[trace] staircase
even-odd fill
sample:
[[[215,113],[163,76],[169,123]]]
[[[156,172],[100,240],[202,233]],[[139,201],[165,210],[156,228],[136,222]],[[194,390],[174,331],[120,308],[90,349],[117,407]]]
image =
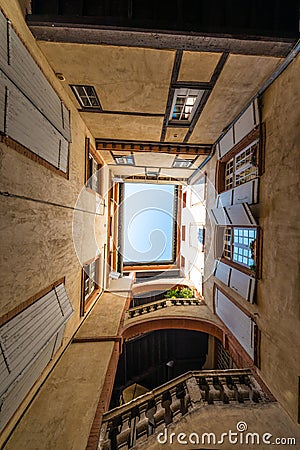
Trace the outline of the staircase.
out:
[[[237,370],[194,371],[187,373],[131,401],[104,414],[101,428],[99,448],[105,450],[130,449],[142,443],[154,434],[162,431],[169,425],[181,419],[181,417],[201,406],[217,404],[236,404],[242,406],[253,404],[264,403],[272,401],[265,393],[249,369]]]

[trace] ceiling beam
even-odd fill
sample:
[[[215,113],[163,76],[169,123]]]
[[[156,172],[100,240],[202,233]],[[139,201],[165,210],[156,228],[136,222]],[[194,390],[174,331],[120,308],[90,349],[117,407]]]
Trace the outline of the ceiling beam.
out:
[[[174,32],[151,30],[135,30],[97,25],[91,25],[60,23],[57,17],[49,18],[46,22],[44,16],[34,16],[30,15],[26,17],[28,25],[36,39],[54,42],[107,45],[161,49],[182,50],[230,53],[249,55],[263,56],[286,57],[295,43],[295,39],[271,37],[247,37],[243,36],[243,39],[229,35],[224,35],[209,33],[202,33]]]
[[[207,144],[191,145],[187,144],[167,143],[150,142],[128,141],[124,141],[96,139],[96,149],[103,151],[123,151],[144,152],[161,153],[172,154],[203,155],[207,155],[210,153],[212,146],[211,144]]]

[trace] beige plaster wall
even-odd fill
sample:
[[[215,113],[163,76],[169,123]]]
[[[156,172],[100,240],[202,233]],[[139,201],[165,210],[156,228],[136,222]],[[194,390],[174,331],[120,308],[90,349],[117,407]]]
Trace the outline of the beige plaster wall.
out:
[[[296,423],[298,412],[298,379],[300,372],[300,353],[299,349],[300,333],[299,288],[298,274],[299,248],[299,159],[300,134],[299,130],[300,108],[300,98],[298,85],[300,58],[298,57],[279,77],[266,92],[263,97],[262,119],[266,126],[265,171],[260,180],[259,224],[262,230],[262,276],[258,282],[257,297],[257,305],[251,305],[233,291],[212,276],[214,257],[214,228],[211,222],[207,219],[206,232],[206,242],[212,243],[205,253],[205,273],[204,296],[207,305],[212,309],[213,301],[213,285],[215,281],[239,303],[251,313],[257,313],[256,321],[261,333],[261,366],[260,375],[271,391]],[[217,160],[215,155],[205,167],[210,183],[208,183],[207,208],[208,212],[214,205],[214,186],[215,168]]]
[[[300,60],[299,55],[266,92],[263,98],[262,118],[266,128],[265,171],[261,178],[260,197],[260,223],[263,232],[262,277],[258,286],[258,324],[262,331],[261,344],[261,374],[275,395],[295,420],[297,420],[298,408],[298,378],[300,374],[300,352],[299,348],[300,336],[299,281],[298,265],[299,261],[299,215],[300,131],[299,127],[300,113],[300,99],[299,84]]]
[[[74,313],[67,324],[62,346],[57,355],[58,357],[82,321],[79,312],[81,292],[81,268],[73,243],[73,209],[84,183],[85,138],[89,137],[93,143],[93,138],[89,130],[80,117],[75,107],[55,76],[52,70],[39,49],[25,23],[22,12],[17,0],[7,1],[0,0],[0,6],[11,21],[13,26],[39,64],[60,97],[71,112],[71,129],[72,141],[70,145],[70,167],[68,180],[17,152],[17,151],[0,142],[0,190],[11,194],[29,198],[0,197],[1,219],[0,225],[1,233],[1,271],[0,292],[1,304],[0,317],[18,307],[60,278],[65,277],[65,286],[74,310]],[[54,360],[45,371],[5,430],[1,438],[5,438],[54,363]],[[106,232],[104,228],[105,216],[96,222],[94,241],[100,246],[106,241]],[[95,256],[94,246],[88,243],[84,250],[84,258],[90,259]],[[87,228],[93,215],[82,213],[83,228]],[[84,205],[86,209],[95,207],[93,202],[94,194],[90,194]],[[51,205],[50,201],[59,205]]]
[[[30,450],[34,449],[43,450],[81,450],[85,449],[101,391],[114,345],[113,342],[92,342],[83,344],[79,343],[71,344],[36,397],[5,447],[8,450]]]

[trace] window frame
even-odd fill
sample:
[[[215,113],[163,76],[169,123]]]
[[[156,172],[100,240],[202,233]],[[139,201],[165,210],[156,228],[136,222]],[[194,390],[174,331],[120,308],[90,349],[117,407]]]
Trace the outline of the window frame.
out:
[[[218,193],[226,192],[248,182],[260,177],[262,173],[262,150],[263,140],[261,134],[261,129],[258,127],[252,131],[219,160],[216,166],[216,189]],[[234,175],[232,186],[226,187],[226,167],[228,163],[233,159],[235,163],[235,159],[239,154],[256,145],[256,164],[252,167],[256,167],[256,176],[248,180],[243,183],[237,184],[234,183]]]
[[[100,286],[99,282],[100,278],[100,255],[95,258],[87,262],[83,266],[82,271],[81,294],[80,316],[83,317],[89,309],[92,304],[100,292]],[[95,280],[89,277],[89,275],[91,268],[95,275]],[[86,295],[86,285],[88,281],[88,291]]]
[[[221,226],[222,231],[223,235],[223,248],[220,260],[224,263],[229,265],[249,275],[259,278],[261,269],[260,265],[261,259],[261,230],[259,226],[255,227],[228,226]],[[253,250],[254,254],[253,261],[254,259],[254,267],[249,266],[233,259],[234,258],[234,229],[255,230],[256,235],[254,240],[255,242],[255,246]],[[229,236],[228,230],[232,230],[231,232],[230,241],[226,240],[226,235]],[[235,243],[237,248],[244,248],[244,243],[242,247]],[[228,254],[226,257],[224,254],[224,250]]]
[[[104,164],[103,160],[101,158],[91,144],[90,139],[86,137],[85,146],[85,184],[87,189],[98,194],[102,197],[101,186],[101,182],[100,171]],[[96,177],[96,186],[92,184],[95,179]],[[95,171],[92,169],[95,168]]]
[[[95,88],[94,86],[90,85],[80,85],[70,84],[70,87],[82,109],[87,110],[102,110],[101,104]],[[97,105],[85,105],[78,90],[78,88],[83,88],[86,92],[86,88],[91,88],[94,92],[94,96],[90,96],[87,92],[84,98],[87,98],[90,102],[91,104],[90,98],[96,99],[97,103]]]
[[[135,161],[133,151],[131,154],[127,155],[120,155],[112,154],[113,157],[116,165],[125,166],[131,166],[131,167],[135,166]],[[118,162],[118,159],[123,159],[127,160],[127,158],[130,158],[132,161],[132,163],[127,162],[129,161],[123,162]]]
[[[190,159],[180,158],[177,154],[176,157],[174,159],[172,166],[172,168],[179,168],[186,169],[190,169],[191,167],[194,163],[197,158],[198,157]],[[183,163],[189,163],[187,166],[181,165]]]
[[[207,89],[195,89],[187,87],[179,87],[174,90],[173,98],[168,119],[168,124],[175,124],[180,127],[188,127],[191,123],[198,107]],[[184,100],[182,105],[178,105],[179,107],[182,106],[180,113],[180,118],[174,118],[173,116],[175,112],[176,103],[179,98],[183,98]],[[195,97],[195,102],[191,105],[187,105],[188,98]],[[190,112],[183,113],[185,107],[191,108]],[[182,114],[188,114],[188,117],[182,119]]]

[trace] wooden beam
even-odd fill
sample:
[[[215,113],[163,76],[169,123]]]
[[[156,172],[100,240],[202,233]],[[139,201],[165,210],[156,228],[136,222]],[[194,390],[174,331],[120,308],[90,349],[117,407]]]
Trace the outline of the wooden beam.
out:
[[[27,15],[27,21],[28,25],[37,40],[43,40],[53,42],[64,42],[73,43],[107,45],[161,49],[182,50],[205,52],[227,52],[237,54],[264,56],[286,57],[296,43],[296,39],[291,38],[263,37],[249,37],[243,36],[243,39],[229,35],[222,35],[214,33],[207,33],[203,34],[195,32],[192,34],[188,32],[148,30],[135,30],[113,27],[99,25],[67,23],[60,23],[59,21],[66,20],[63,15],[59,18],[58,16],[48,17],[45,21],[45,16],[41,16]]]
[[[181,155],[179,154],[196,155],[207,155],[210,153],[212,146],[211,144],[206,144],[192,145],[186,144],[149,142],[129,141],[108,141],[101,139],[96,139],[96,150],[101,151],[120,151],[143,152],[157,153],[176,154]]]

